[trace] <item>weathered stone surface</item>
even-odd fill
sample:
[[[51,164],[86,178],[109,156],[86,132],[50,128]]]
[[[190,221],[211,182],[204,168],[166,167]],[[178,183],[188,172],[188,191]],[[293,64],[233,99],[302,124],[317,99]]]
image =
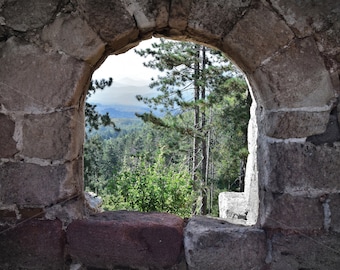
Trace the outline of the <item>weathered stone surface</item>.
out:
[[[113,0],[109,1],[105,0],[80,0],[79,2],[81,11],[91,27],[99,34],[104,41],[110,44],[113,51],[117,51],[132,42],[137,40],[139,32],[134,19],[129,13],[122,2]]]
[[[34,219],[25,221],[13,228],[3,231],[3,227],[0,227],[0,269],[63,269],[64,263],[64,252],[65,238],[60,220],[48,221]]]
[[[330,220],[330,230],[340,233],[340,213],[339,209],[340,201],[340,192],[338,193],[328,195],[329,200],[328,204],[330,209],[330,215],[331,213]]]
[[[28,207],[37,207],[50,205],[68,197],[73,194],[77,194],[80,190],[78,176],[72,174],[72,171],[79,166],[79,161],[65,165],[47,166],[40,166],[35,164],[25,163],[18,163],[8,162],[0,165],[0,183],[1,187],[0,192],[0,201],[5,204],[16,204]]]
[[[250,81],[256,89],[258,102],[267,109],[291,108],[312,107],[321,107],[326,105],[334,96],[334,94],[329,74],[325,67],[323,60],[319,55],[314,41],[311,37],[301,40],[297,40],[291,44],[279,54],[273,56],[255,71],[254,76],[249,77]]]
[[[194,217],[189,222],[185,229],[184,236],[184,240],[186,259],[190,270],[223,269],[230,269],[247,270],[251,269],[258,270],[263,269],[265,264],[266,250],[266,239],[264,231],[255,228],[233,225],[221,220],[202,217]]]
[[[312,35],[315,32],[323,32],[329,30],[332,26],[332,21],[336,22],[339,17],[340,9],[338,1],[329,0],[325,0],[321,2],[317,1],[312,3],[309,1],[280,0],[270,0],[274,8],[278,10],[285,20],[294,30],[294,31],[300,38]]]
[[[15,123],[7,116],[3,114],[0,113],[0,139],[1,137],[0,144],[0,158],[6,158],[11,157],[16,153],[19,151],[16,148],[16,143],[13,138],[14,134],[15,127]]]
[[[33,45],[21,42],[15,38],[10,38],[0,50],[0,102],[7,110],[32,112],[41,111],[49,111],[57,107],[69,106],[78,102],[87,82],[87,78],[90,74],[90,68],[87,64],[63,54],[46,54],[41,50]]]
[[[329,111],[319,112],[297,111],[282,112],[278,111],[279,112],[269,112],[265,114],[264,118],[266,133],[266,135],[275,138],[283,139],[292,138],[304,138],[315,134],[319,134],[324,132],[328,123],[329,115]]]
[[[266,191],[264,195],[264,202],[265,208],[261,218],[261,226],[267,228],[271,228],[275,229],[280,228],[289,230],[312,231],[321,231],[324,227],[324,215],[322,203],[319,197],[313,197],[285,194],[272,194]]]
[[[44,28],[42,34],[42,39],[46,42],[50,43],[54,50],[63,52],[76,58],[81,59],[93,65],[101,58],[104,53],[105,48],[105,44],[87,24],[85,21],[78,17],[71,15],[59,15],[52,24]]]
[[[319,145],[327,143],[328,145],[332,145],[335,142],[340,141],[340,125],[338,120],[337,111],[333,110],[329,116],[329,120],[327,124],[326,129],[324,132],[308,137],[307,140],[315,145]]]
[[[288,270],[317,269],[338,270],[340,267],[340,234],[312,235],[301,234],[285,235],[277,233],[271,239],[272,247],[271,256],[268,258],[270,262],[270,270]]]
[[[62,159],[71,160],[79,156],[83,144],[84,136],[84,113],[74,109],[55,113],[36,115],[25,115],[23,123],[23,148],[21,152],[24,156],[45,159],[58,160]]]
[[[156,30],[164,28],[168,26],[169,10],[169,1],[165,0],[152,1],[150,0],[123,0],[122,2],[124,3],[126,8],[130,14],[136,21],[138,27],[141,32],[148,32],[153,29]]]
[[[340,142],[334,143],[333,146],[324,145],[316,146],[308,142],[304,144],[296,143],[272,143],[268,144],[268,156],[266,158],[269,163],[268,181],[266,189],[276,193],[284,193],[308,191],[315,191],[327,193],[331,191],[340,191],[339,169],[340,167]]]
[[[166,269],[178,263],[182,255],[183,242],[182,244],[184,223],[182,219],[173,215],[162,213],[144,213],[134,212],[119,211],[115,212],[106,212],[93,216],[88,219],[75,221],[67,228],[67,238],[69,245],[69,250],[71,257],[89,267],[106,268],[115,268],[115,267],[139,269]]]
[[[293,39],[294,35],[284,22],[275,14],[267,9],[266,7],[261,6],[257,9],[252,9],[237,23],[233,29],[224,39],[224,48],[229,56],[246,72],[253,72],[261,63],[287,44]]]
[[[5,19],[4,24],[12,28],[17,31],[21,31],[23,32],[31,29],[43,27],[46,24],[52,19],[56,12],[60,1],[58,0],[42,0],[28,1],[12,0],[8,0],[5,7],[0,14]]]
[[[202,36],[210,39],[210,43],[214,40],[221,40],[233,27],[236,23],[244,14],[247,10],[250,4],[250,0],[241,1],[237,0],[227,1],[222,0],[214,1],[201,0],[197,1],[193,1],[191,7],[191,11],[190,15],[188,19],[188,32],[199,37]]]
[[[190,12],[192,1],[172,0],[171,2],[169,20],[169,26],[173,29],[177,29],[177,30],[181,31],[185,30],[188,24],[188,17]]]

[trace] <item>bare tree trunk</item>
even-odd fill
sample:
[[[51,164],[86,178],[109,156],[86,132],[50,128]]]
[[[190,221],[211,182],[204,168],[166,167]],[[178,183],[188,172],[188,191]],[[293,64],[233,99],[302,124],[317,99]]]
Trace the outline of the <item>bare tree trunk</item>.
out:
[[[199,61],[200,51],[200,45],[195,45],[196,53],[196,60],[194,68],[194,100],[196,103],[194,107],[194,129],[193,142],[192,171],[192,175],[193,187],[194,191],[198,191],[200,189],[200,185],[198,177],[198,169],[199,163],[198,158],[199,144],[199,140],[197,132],[199,128],[199,121],[200,119],[199,114],[200,112],[199,107],[197,104],[198,101],[200,96],[199,77],[199,73],[200,65]],[[200,203],[198,198],[197,200],[193,207],[193,212],[196,213],[201,210],[197,208],[201,208]]]

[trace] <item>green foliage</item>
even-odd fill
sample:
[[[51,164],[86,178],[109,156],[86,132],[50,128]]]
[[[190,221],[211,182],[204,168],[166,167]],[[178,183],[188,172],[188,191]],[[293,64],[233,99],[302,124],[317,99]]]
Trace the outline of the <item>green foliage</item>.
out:
[[[97,131],[100,125],[105,126],[111,126],[117,131],[119,131],[119,127],[118,129],[115,124],[111,119],[108,113],[104,114],[100,114],[96,109],[96,105],[92,104],[91,104],[86,101],[85,103],[85,125],[89,130],[90,133],[93,129]],[[107,80],[103,79],[99,81],[98,80],[92,81],[91,79],[91,81],[86,98],[86,100],[93,94],[98,90],[102,90],[107,87],[111,86],[112,82],[112,77]]]
[[[172,213],[179,215],[183,217],[190,216],[191,212],[192,198],[192,186],[190,182],[190,176],[184,168],[178,165],[166,163],[163,150],[161,149],[155,160],[151,163],[146,155],[138,157],[129,157],[130,160],[124,164],[122,170],[113,175],[113,178],[109,180],[109,184],[107,188],[107,196],[104,196],[105,207],[109,210],[123,209],[130,210],[136,210],[145,212],[156,211]]]
[[[89,133],[85,146],[85,188],[103,196],[105,209],[110,210],[122,209],[144,211],[160,211],[173,213],[182,216],[188,216],[204,202],[209,205],[209,214],[218,215],[218,192],[223,191],[241,191],[247,155],[247,129],[251,99],[247,89],[247,85],[241,74],[219,52],[190,43],[180,42],[169,42],[162,40],[160,44],[154,44],[152,48],[136,52],[144,57],[152,55],[153,59],[144,65],[164,72],[157,79],[153,79],[150,86],[158,89],[159,95],[151,98],[140,96],[136,97],[149,105],[152,110],[162,110],[164,117],[157,117],[153,112],[137,115],[146,122],[128,123],[118,119],[113,121],[123,128],[120,133],[116,132],[106,124],[110,125],[114,122],[95,113],[95,105],[89,105],[86,117]],[[202,160],[197,163],[202,169],[195,173],[199,183],[192,177],[193,167],[193,141],[195,137],[201,150],[197,151],[197,156],[201,158],[203,150],[209,150],[206,160],[210,161],[204,167]],[[110,85],[112,81],[91,82],[89,94]],[[198,88],[201,94],[198,99],[192,95]],[[197,115],[198,110],[200,122],[195,125],[193,120]],[[208,170],[206,180],[203,168]]]

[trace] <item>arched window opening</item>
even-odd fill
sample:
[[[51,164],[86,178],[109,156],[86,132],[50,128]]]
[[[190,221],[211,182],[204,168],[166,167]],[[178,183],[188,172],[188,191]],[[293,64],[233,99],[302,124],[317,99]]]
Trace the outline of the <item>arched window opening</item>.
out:
[[[85,147],[85,189],[102,197],[104,203],[102,207],[106,210],[129,210],[170,212],[185,217],[195,214],[218,216],[247,223],[248,203],[245,194],[246,167],[248,154],[247,130],[250,114],[251,98],[245,77],[222,53],[200,44],[188,42],[178,42],[161,39],[152,39],[122,55],[111,56],[94,75],[88,97],[89,109],[86,116],[88,126]],[[237,202],[239,209],[234,209],[230,202]],[[120,74],[112,69],[112,65],[124,73]],[[141,70],[136,68],[138,64],[145,68]],[[111,120],[114,124],[114,128],[109,126]],[[240,207],[240,197],[245,201],[241,203]],[[139,63],[131,62],[134,58]]]

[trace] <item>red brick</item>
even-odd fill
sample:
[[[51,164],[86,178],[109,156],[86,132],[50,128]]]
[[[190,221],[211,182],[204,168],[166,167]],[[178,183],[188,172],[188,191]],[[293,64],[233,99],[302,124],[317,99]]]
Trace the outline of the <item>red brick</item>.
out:
[[[123,267],[139,268],[141,267],[161,269],[173,266],[177,264],[183,254],[183,231],[184,221],[180,218],[174,215],[162,213],[145,213],[121,211],[97,214],[86,220],[78,220],[73,222],[67,229],[67,238],[69,245],[69,251],[72,258],[90,267],[106,268]]]

